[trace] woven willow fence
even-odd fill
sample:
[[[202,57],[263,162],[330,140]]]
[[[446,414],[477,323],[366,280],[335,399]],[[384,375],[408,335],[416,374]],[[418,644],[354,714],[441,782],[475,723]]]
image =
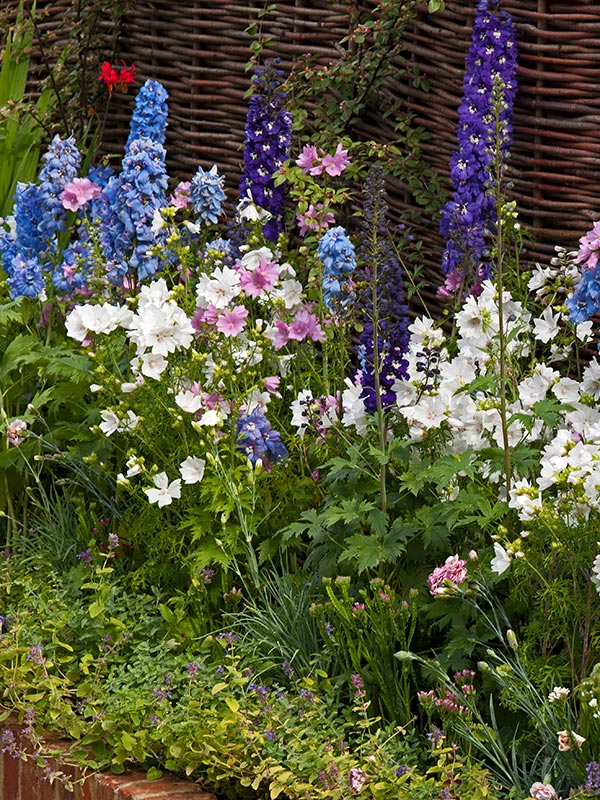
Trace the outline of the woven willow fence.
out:
[[[557,243],[572,247],[600,213],[600,5],[594,0],[504,0],[502,6],[516,18],[519,41],[519,81],[510,174],[522,220],[533,236],[526,259],[547,261]],[[266,4],[261,1],[231,2],[220,0],[141,0],[125,3],[115,53],[128,63],[135,62],[138,79],[155,78],[164,84],[170,95],[167,146],[171,173],[189,177],[198,165],[217,165],[226,176],[229,190],[235,189],[239,173],[249,76],[246,70],[252,38],[246,30]],[[423,2],[405,34],[405,56],[429,82],[429,91],[415,87],[402,70],[390,75],[385,90],[390,98],[398,96],[431,138],[423,143],[423,155],[449,191],[448,160],[454,148],[458,106],[462,92],[465,56],[469,46],[474,0],[446,0],[446,12],[429,15]],[[375,8],[376,2],[320,0],[283,0],[259,22],[270,42],[264,57],[279,56],[284,70],[305,53],[316,54],[324,65],[340,56],[340,40],[348,33],[354,15]],[[393,139],[393,123],[383,118],[383,109],[370,110],[351,134],[384,142]],[[113,102],[107,138],[111,146],[122,148],[133,98]],[[420,233],[426,241],[424,258],[434,272],[443,246],[437,235],[437,219],[429,219]],[[49,36],[69,2],[37,2],[48,9],[47,31]],[[399,214],[411,202],[402,186],[392,186],[392,209]]]

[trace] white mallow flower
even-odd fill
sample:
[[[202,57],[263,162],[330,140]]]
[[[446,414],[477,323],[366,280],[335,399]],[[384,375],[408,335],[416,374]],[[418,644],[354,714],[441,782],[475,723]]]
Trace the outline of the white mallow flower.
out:
[[[156,503],[159,508],[163,507],[172,503],[173,499],[179,499],[181,495],[181,479],[176,479],[169,483],[168,475],[164,472],[156,474],[153,478],[154,488],[149,488],[144,490],[151,504]]]
[[[590,578],[595,587],[599,595],[600,593],[600,555],[597,555],[594,560],[592,566],[591,571]]]
[[[282,302],[287,310],[292,310],[298,307],[302,302],[302,295],[303,289],[302,285],[299,281],[292,279],[286,279],[273,289],[271,293],[272,298]]]
[[[490,567],[494,573],[501,575],[510,567],[510,558],[508,552],[499,543],[495,542],[494,545],[494,550],[495,554],[490,563]]]
[[[595,357],[593,358],[585,368],[583,372],[581,384],[581,390],[582,394],[590,395],[596,400],[600,400],[600,365]]]
[[[200,482],[204,475],[206,462],[204,459],[193,456],[188,456],[180,465],[180,473],[185,484],[194,484]]]
[[[189,390],[180,390],[175,396],[175,401],[180,408],[185,412],[193,414],[201,409],[203,402],[201,396]]]
[[[593,322],[590,320],[577,324],[575,329],[577,338],[582,342],[587,342],[592,338],[593,334]]]
[[[561,313],[553,314],[551,307],[547,307],[540,318],[533,319],[533,331],[535,338],[544,343],[547,343],[556,337],[560,331],[560,321],[562,317]]]
[[[108,437],[119,430],[120,422],[119,418],[112,410],[108,409],[101,411],[101,415],[102,421],[99,425],[100,430]]]
[[[65,325],[68,336],[83,343],[90,333],[107,334],[115,330],[120,326],[126,327],[128,323],[133,316],[133,312],[123,306],[115,306],[108,303],[97,305],[90,304],[76,306],[66,318]]]
[[[161,213],[162,212],[158,208],[154,210],[152,221],[151,228],[152,233],[156,234],[166,226],[166,222]]]
[[[564,403],[569,403],[578,402],[580,395],[580,385],[578,381],[568,377],[563,377],[552,386],[552,392],[558,400]]]
[[[149,352],[151,353],[144,353],[139,360],[139,369],[144,376],[159,380],[162,374],[169,364],[163,354]]]
[[[102,422],[99,425],[99,427],[107,437],[116,432],[122,432],[128,430],[133,430],[139,422],[139,418],[132,410],[128,410],[126,416],[121,419],[111,408],[101,411]]]
[[[447,397],[439,395],[423,395],[416,404],[410,407],[403,407],[399,410],[411,426],[416,426],[425,430],[439,427],[446,420],[448,408]]]
[[[253,271],[258,267],[261,261],[273,262],[275,259],[273,252],[267,247],[263,247],[249,251],[243,256],[239,262],[246,270]]]
[[[161,304],[147,303],[138,308],[138,313],[134,315],[126,326],[130,332],[129,336],[136,346],[138,354],[142,354],[149,350],[154,354],[159,354],[165,356],[179,349],[185,349],[189,347],[195,334],[191,321],[177,304],[171,301]]]
[[[196,288],[196,292],[198,303],[202,308],[206,308],[211,305],[218,309],[226,308],[230,303],[241,291],[239,275],[237,271],[227,266],[222,267],[218,267],[209,275],[204,274],[200,278]]]
[[[343,413],[341,423],[346,427],[354,426],[358,435],[363,437],[367,432],[367,415],[362,395],[363,388],[360,382],[354,383],[350,378],[346,378],[345,381],[346,388],[342,392],[342,405]]]
[[[424,345],[442,347],[445,342],[445,336],[443,330],[435,325],[433,319],[426,317],[419,317],[407,327],[411,335],[410,344],[411,349],[418,350]]]
[[[543,363],[536,365],[532,375],[521,382],[518,387],[518,396],[524,408],[530,408],[537,402],[546,398],[547,393],[550,387],[560,378],[560,374]]]
[[[541,493],[535,486],[534,488],[526,478],[515,482],[511,488],[509,495],[509,506],[518,510],[519,518],[523,521],[528,521],[533,519],[538,515],[542,508],[542,502]]]
[[[167,284],[163,277],[148,284],[143,285],[138,296],[138,311],[148,306],[161,306],[166,304],[170,301],[171,297]]]

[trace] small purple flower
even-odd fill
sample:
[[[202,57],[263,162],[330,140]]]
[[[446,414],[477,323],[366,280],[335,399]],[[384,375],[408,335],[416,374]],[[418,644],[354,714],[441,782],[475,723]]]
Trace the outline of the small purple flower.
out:
[[[190,662],[187,666],[187,670],[190,677],[195,677],[199,670],[199,665],[195,662]]]
[[[45,662],[45,658],[43,653],[43,649],[41,645],[32,645],[29,649],[28,654],[25,659],[30,662],[36,666],[42,666]]]

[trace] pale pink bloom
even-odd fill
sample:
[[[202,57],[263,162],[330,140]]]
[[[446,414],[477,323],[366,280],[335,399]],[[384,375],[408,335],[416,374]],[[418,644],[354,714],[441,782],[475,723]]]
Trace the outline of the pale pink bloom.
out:
[[[175,479],[170,484],[166,472],[162,472],[157,474],[153,477],[153,481],[155,488],[144,489],[150,503],[157,503],[159,508],[171,504],[173,499],[178,499],[181,495],[181,479]]]
[[[304,172],[313,174],[312,169],[320,163],[320,151],[313,145],[305,144],[299,157],[297,158],[295,163],[302,168]]]
[[[216,326],[217,330],[227,337],[231,337],[236,336],[245,328],[248,315],[248,310],[243,306],[236,306],[232,309],[228,309],[221,312],[216,321]]]
[[[322,167],[331,177],[339,176],[343,171],[351,162],[347,150],[343,148],[341,143],[339,143],[334,154],[332,155],[326,154],[322,160]]]
[[[281,379],[280,376],[269,376],[264,378],[264,384],[266,391],[272,394],[276,393],[280,384]]]
[[[554,800],[557,796],[556,791],[552,785],[540,782],[534,782],[530,788],[529,793],[530,797],[534,800]]]
[[[558,746],[559,751],[564,752],[572,750],[574,746],[581,747],[586,740],[585,738],[572,731],[563,730],[557,732]]]
[[[271,291],[279,277],[280,266],[275,262],[261,260],[254,270],[243,269],[239,271],[240,284],[242,291],[248,296],[254,298],[258,298],[262,293]]]
[[[21,419],[16,419],[8,424],[6,431],[8,443],[10,445],[18,447],[23,443],[24,437],[19,435],[27,429],[27,422]]]
[[[323,212],[323,204],[311,204],[304,214],[297,214],[296,217],[298,223],[300,235],[304,237],[308,233],[314,231],[326,231],[335,221],[335,217],[333,213],[329,212]]]
[[[367,780],[367,775],[362,769],[355,767],[350,769],[348,778],[348,782],[351,789],[355,792],[360,792],[364,786]]]
[[[101,415],[102,421],[99,425],[100,430],[108,437],[120,429],[120,419],[111,409],[101,411]]]
[[[71,211],[77,211],[86,204],[89,200],[97,198],[101,193],[101,187],[87,178],[74,178],[72,181],[66,184],[60,196],[63,207]]]
[[[325,335],[321,327],[317,316],[305,309],[301,309],[297,314],[293,322],[289,327],[289,338],[294,340],[301,341],[308,338],[314,341],[324,341]]]
[[[444,564],[440,567],[435,568],[433,572],[428,576],[427,582],[430,588],[430,593],[434,596],[447,593],[448,589],[446,584],[449,583],[457,587],[461,585],[465,580],[467,576],[466,562],[458,557],[458,554],[447,558]]]
[[[189,192],[191,185],[191,181],[184,181],[179,183],[173,192],[169,201],[171,206],[178,209],[182,209],[188,207],[189,197]]]
[[[600,219],[594,223],[591,230],[579,239],[580,248],[576,260],[583,270],[593,270],[597,267],[600,254]]]

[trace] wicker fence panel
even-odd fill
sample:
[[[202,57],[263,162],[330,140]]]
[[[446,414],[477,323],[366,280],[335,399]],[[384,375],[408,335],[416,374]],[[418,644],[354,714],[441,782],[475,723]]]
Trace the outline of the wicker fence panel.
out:
[[[548,260],[556,243],[572,247],[600,213],[600,8],[596,0],[504,0],[502,6],[513,15],[517,24],[520,56],[510,175],[523,222],[535,239],[529,246],[529,260]],[[252,38],[246,29],[264,7],[263,0],[240,2],[193,0],[126,0],[117,50],[119,58],[135,63],[139,81],[154,77],[163,83],[170,94],[167,145],[170,173],[190,177],[197,165],[210,166],[215,163],[226,176],[229,192],[236,188],[239,175],[249,75],[246,70]],[[429,92],[416,87],[400,68],[389,76],[385,91],[389,97],[400,97],[430,138],[423,143],[423,154],[449,192],[448,163],[456,141],[457,108],[462,94],[465,56],[469,47],[474,1],[447,0],[445,12],[428,15],[424,1],[405,35],[405,55],[429,81]],[[284,70],[301,54],[314,53],[326,64],[339,56],[339,42],[351,26],[352,16],[375,8],[376,0],[283,0],[258,23],[271,42],[264,55],[280,57]],[[133,101],[133,95],[112,98],[107,135],[108,148],[121,154]],[[393,123],[383,117],[383,109],[371,109],[352,133],[386,143],[393,138]],[[424,258],[434,281],[443,245],[437,234],[437,219],[426,220],[419,234],[425,239]],[[410,207],[411,199],[403,186],[392,184],[392,213],[398,215]],[[68,0],[38,0],[38,6],[50,8],[49,31]]]

